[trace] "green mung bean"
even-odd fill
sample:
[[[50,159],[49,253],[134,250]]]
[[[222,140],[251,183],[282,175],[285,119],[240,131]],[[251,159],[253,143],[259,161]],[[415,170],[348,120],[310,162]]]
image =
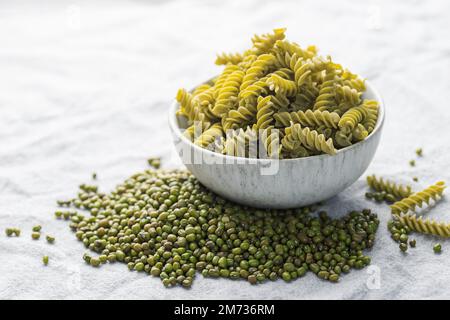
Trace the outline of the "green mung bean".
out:
[[[438,243],[433,246],[433,251],[436,253],[441,253],[442,249],[442,248],[441,244]]]
[[[417,156],[422,157],[423,155],[423,149],[421,148],[417,148],[415,152],[416,152]]]
[[[315,216],[313,207],[284,210],[265,210],[243,207],[221,198],[205,188],[188,172],[180,170],[151,170],[133,175],[109,194],[99,192],[97,186],[81,185],[78,198],[71,201],[72,206],[90,211],[90,216],[85,216],[73,211],[62,212],[55,215],[72,221],[70,225],[76,236],[86,247],[99,255],[97,259],[86,254],[82,257],[89,264],[97,267],[104,263],[117,261],[125,263],[130,270],[142,271],[160,278],[164,285],[169,287],[177,285],[189,288],[198,272],[207,277],[242,278],[253,284],[262,283],[280,278],[286,281],[291,281],[306,274],[310,270],[320,278],[333,282],[338,282],[340,273],[347,273],[353,268],[362,268],[370,264],[370,258],[364,255],[363,250],[372,248],[379,221],[370,210],[354,211],[339,219],[332,219],[324,211]],[[151,166],[158,167],[158,161],[153,160]],[[384,198],[388,195],[380,193],[375,196]]]

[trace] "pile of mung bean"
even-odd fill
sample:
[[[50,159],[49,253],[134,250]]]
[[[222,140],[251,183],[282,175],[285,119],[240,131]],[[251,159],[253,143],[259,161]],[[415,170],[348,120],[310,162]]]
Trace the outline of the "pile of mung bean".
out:
[[[133,175],[109,194],[99,192],[95,186],[82,185],[76,199],[58,202],[66,206],[68,202],[75,208],[88,210],[90,214],[84,215],[71,210],[67,214],[57,210],[56,217],[67,217],[76,236],[91,252],[84,255],[84,261],[95,267],[100,267],[106,263],[121,262],[126,263],[129,269],[158,276],[166,287],[178,285],[190,287],[197,272],[206,277],[237,279],[245,279],[252,284],[279,279],[290,281],[303,276],[310,270],[322,279],[334,282],[338,281],[341,274],[349,272],[353,268],[360,269],[370,264],[370,259],[362,251],[373,246],[379,222],[376,215],[369,210],[354,211],[339,219],[331,219],[326,212],[313,213],[314,208],[308,207],[291,210],[262,210],[241,206],[220,198],[204,187],[188,171],[154,169]]]

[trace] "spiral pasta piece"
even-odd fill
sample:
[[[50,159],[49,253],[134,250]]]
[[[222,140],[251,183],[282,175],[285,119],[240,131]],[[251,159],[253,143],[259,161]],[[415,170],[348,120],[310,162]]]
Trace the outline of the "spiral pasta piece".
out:
[[[256,103],[257,97],[268,94],[268,84],[267,82],[268,76],[264,76],[255,82],[250,85],[244,90],[239,93],[240,104],[244,100],[250,103]],[[293,76],[293,72],[286,68],[282,68],[275,71],[271,74],[277,75],[285,79],[289,79]]]
[[[381,192],[385,192],[391,194],[399,200],[406,198],[413,194],[411,186],[408,185],[404,186],[382,178],[379,178],[374,175],[370,175],[372,176],[367,176],[367,183],[369,187],[376,191]]]
[[[270,127],[273,121],[273,117],[272,116],[274,113],[274,105],[271,101],[272,96],[268,96],[266,97],[259,97],[258,100],[257,108],[256,121],[257,119],[256,125],[256,129],[265,129]]]
[[[303,126],[308,126],[313,127],[324,126],[327,128],[332,128],[336,129],[340,120],[339,114],[335,113],[331,113],[327,111],[318,111],[306,110],[305,112],[301,111],[293,112],[280,112],[274,114],[274,118],[276,122],[276,126],[281,127],[288,127],[292,123],[296,124],[297,122]]]
[[[352,145],[353,136],[352,131],[344,128],[337,131],[336,132],[334,138],[334,140],[339,147],[346,147]]]
[[[290,102],[290,101],[285,95],[276,93],[278,94],[276,94],[271,96],[271,102],[273,103],[276,110],[286,110],[289,108]]]
[[[378,111],[379,109],[378,102],[374,100],[364,100],[362,104],[362,106],[366,108],[367,110],[367,115],[366,119],[362,122],[362,125],[367,129],[368,133],[372,132],[376,125],[378,118]]]
[[[272,33],[270,33],[259,35],[255,35],[252,39],[253,47],[244,54],[246,55],[250,54],[259,55],[269,53],[274,46],[276,42],[285,38],[285,34],[286,28],[278,28],[274,29]]]
[[[239,70],[239,67],[235,65],[230,64],[228,65],[227,65],[222,73],[217,79],[214,86],[214,97],[216,98],[219,94],[219,93],[227,79],[229,75],[238,70]]]
[[[353,137],[355,141],[361,141],[365,139],[368,135],[369,134],[365,127],[361,124],[357,124],[357,126],[353,129],[352,134]]]
[[[342,74],[342,78],[343,82],[344,85],[357,90],[357,91],[362,92],[366,90],[365,81],[366,80],[362,79],[358,76],[352,73],[348,70],[344,70]]]
[[[334,132],[334,130],[330,128],[325,126],[326,125],[320,125],[322,126],[314,127],[315,132],[316,131],[320,134],[324,135],[326,139],[332,138],[332,136]]]
[[[299,110],[305,111],[306,109],[310,109],[314,107],[313,106],[319,94],[319,89],[314,86],[310,85],[304,85],[299,88],[298,93],[295,100],[292,104],[292,109],[296,111],[301,111]]]
[[[193,99],[196,100],[199,105],[206,106],[213,105],[215,101],[215,96],[214,92],[216,88],[212,87],[210,87],[206,89],[196,93],[194,91],[194,95]]]
[[[211,111],[214,115],[218,117],[222,117],[228,113],[234,106],[238,102],[238,98],[239,88],[243,80],[244,76],[244,72],[241,70],[236,70],[228,76],[221,89],[218,96],[215,104]]]
[[[422,191],[413,194],[401,200],[396,202],[390,206],[392,214],[396,214],[397,215],[401,213],[406,213],[409,211],[414,211],[417,207],[422,208],[423,204],[427,204],[428,205],[431,199],[436,200],[442,196],[443,192],[446,187],[444,182],[440,181],[435,184],[430,186]]]
[[[281,93],[288,97],[296,96],[297,92],[297,86],[295,82],[287,79],[283,79],[283,78],[275,74],[272,74],[267,80],[270,89],[275,91],[277,93]]]
[[[302,146],[300,142],[293,142],[293,144],[291,145],[289,150],[285,148],[282,143],[280,157],[284,159],[293,158],[298,158],[307,157],[312,155],[312,153]]]
[[[307,60],[305,60],[297,55],[295,53],[290,59],[289,63],[289,67],[294,73],[294,75],[295,81],[298,87],[300,87],[305,83],[306,83],[311,73],[312,64]]]
[[[361,102],[361,95],[362,93],[353,88],[350,87],[346,85],[342,86],[337,86],[336,91],[336,97],[339,105],[340,103],[345,104],[351,107],[359,105]]]
[[[450,237],[450,224],[448,223],[435,221],[430,219],[423,219],[422,217],[418,217],[414,214],[400,214],[397,218],[402,224],[408,226],[410,229],[420,233],[435,235],[443,237]]]
[[[317,131],[309,129],[308,127],[302,128],[300,124],[297,123],[285,128],[285,136],[282,141],[282,145],[288,149],[290,149],[295,142],[296,141],[300,142],[306,149],[314,151],[326,153],[332,155],[336,153],[333,143],[332,139],[327,140],[323,134],[319,134]]]
[[[242,93],[241,99],[243,98],[250,103],[255,103],[256,105],[256,100],[258,96],[266,95],[269,91],[269,81],[270,76],[280,77],[287,80],[293,78],[294,74],[290,69],[284,68],[275,71],[270,75],[265,76],[251,85],[245,90]],[[285,106],[285,102],[287,99],[283,92],[277,92],[274,97],[273,103]]]
[[[225,65],[230,63],[234,65],[236,65],[243,61],[243,56],[239,53],[220,53],[222,54],[218,54],[215,63],[217,65]]]
[[[194,142],[196,138],[200,136],[204,131],[205,130],[207,130],[210,124],[209,122],[205,122],[197,121],[186,129],[183,133],[183,135],[191,141]]]
[[[306,49],[302,49],[298,44],[290,42],[287,40],[280,40],[275,43],[274,47],[273,52],[281,56],[286,56],[286,54],[289,56],[293,56],[294,54],[303,59],[308,59],[312,58],[317,54],[317,50],[315,46],[310,46]],[[286,64],[285,67],[286,67],[290,64]]]
[[[186,116],[190,124],[194,121],[207,121],[205,114],[201,110],[199,106],[193,99],[192,94],[183,89],[180,89],[177,94],[176,100],[180,103],[180,107],[179,114]]]
[[[211,85],[210,85],[206,83],[201,85],[200,85],[195,88],[192,93],[193,99],[201,93],[209,89],[211,89]]]
[[[247,157],[257,157],[257,143],[258,139],[256,131],[249,127],[245,130],[241,128],[227,134],[226,140],[225,140],[223,152],[228,155],[232,156]]]
[[[228,130],[233,129],[241,128],[248,124],[250,124],[256,116],[257,110],[256,105],[252,104],[246,104],[244,105],[240,105],[237,110],[230,110],[227,116],[222,119],[222,125],[225,132]]]
[[[180,108],[178,112],[178,113],[187,116],[188,114],[188,109],[189,111],[192,107],[192,94],[188,93],[185,89],[179,89],[177,93],[176,98],[177,102],[180,104]]]
[[[223,132],[222,128],[220,124],[216,123],[202,133],[194,142],[194,144],[207,149],[211,149],[214,145],[215,141],[223,137]]]
[[[358,123],[359,123],[363,122],[366,118],[368,114],[367,109],[361,106],[357,106],[359,107],[354,107],[349,110],[343,114],[338,124],[340,128],[347,128],[351,130],[355,129]]]
[[[246,55],[248,56],[244,56],[243,60],[238,64],[239,68],[243,71],[246,72],[257,59],[259,57],[255,55]]]
[[[309,63],[310,68],[312,73],[321,73],[321,72],[329,69],[331,64],[332,64],[330,57],[324,58],[319,56],[315,56],[307,60]]]
[[[280,156],[282,146],[280,142],[280,132],[276,129],[272,129],[274,128],[270,127],[260,131],[260,137],[263,143],[264,148],[266,152],[266,155],[270,158],[279,158]]]

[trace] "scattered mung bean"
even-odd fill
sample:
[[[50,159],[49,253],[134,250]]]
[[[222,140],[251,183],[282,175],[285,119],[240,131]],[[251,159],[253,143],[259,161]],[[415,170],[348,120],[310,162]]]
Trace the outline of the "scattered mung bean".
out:
[[[31,236],[33,240],[37,240],[40,239],[41,234],[38,232],[32,232]]]
[[[438,243],[433,246],[433,251],[436,253],[441,253],[442,249],[442,248],[441,244]]]
[[[17,228],[7,228],[6,227],[5,232],[8,237],[10,237],[14,236],[19,237],[21,233],[21,230]]]
[[[46,237],[47,242],[51,244],[53,244],[55,240],[56,239],[52,236],[48,235]]]
[[[423,155],[423,149],[421,148],[417,148],[415,152],[416,152],[417,156],[422,157]]]

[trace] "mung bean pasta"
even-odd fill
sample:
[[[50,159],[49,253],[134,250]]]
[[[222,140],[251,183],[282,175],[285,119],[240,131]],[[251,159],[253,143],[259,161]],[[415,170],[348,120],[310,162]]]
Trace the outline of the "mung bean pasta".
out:
[[[396,183],[388,180],[385,180],[374,175],[370,175],[372,176],[367,176],[367,183],[369,187],[376,191],[381,192],[386,192],[387,194],[391,194],[398,200],[405,198],[413,194],[412,188],[409,185],[405,186]]]
[[[408,226],[412,230],[420,233],[429,234],[435,235],[443,237],[450,237],[450,224],[445,222],[440,222],[432,220],[428,218],[424,219],[423,217],[408,213],[409,214],[402,214],[398,216],[398,220],[404,225]]]
[[[446,187],[444,181],[440,181],[419,192],[413,194],[396,202],[390,206],[392,214],[408,213],[410,211],[415,211],[416,207],[422,208],[423,204],[429,204],[431,199],[437,201],[442,195]]]
[[[377,101],[364,99],[365,83],[363,79],[333,61],[330,56],[323,57],[317,54],[317,47],[311,46],[304,48],[285,39],[285,29],[280,28],[264,35],[255,35],[252,39],[252,47],[242,53],[222,53],[217,56],[216,65],[225,65],[222,73],[212,80],[200,85],[190,93],[183,89],[178,92],[177,97],[180,107],[178,114],[186,118],[190,129],[184,135],[200,146],[217,152],[254,157],[263,157],[272,156],[284,158],[293,158],[304,157],[327,153],[333,155],[337,149],[346,147],[365,139],[374,129],[378,120],[379,108]],[[249,130],[257,133],[258,149],[257,153],[242,150],[242,146],[236,146],[235,142],[246,140],[239,138]],[[308,139],[298,139],[294,142],[285,140],[284,144],[280,143],[280,149],[274,146],[292,131],[291,124],[299,124],[304,132],[308,131]],[[200,139],[194,133],[194,122],[202,122],[201,129],[210,131]],[[315,143],[311,143],[311,139],[316,132]],[[229,137],[235,137],[233,142]]]

